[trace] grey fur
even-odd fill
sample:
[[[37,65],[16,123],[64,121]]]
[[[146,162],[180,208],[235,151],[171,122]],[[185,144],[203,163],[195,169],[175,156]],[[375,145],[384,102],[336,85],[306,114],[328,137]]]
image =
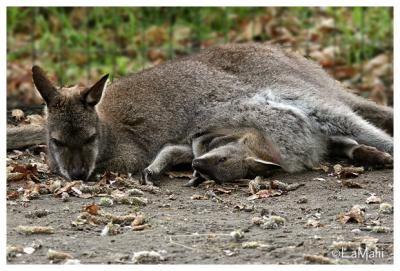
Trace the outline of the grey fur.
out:
[[[77,91],[73,94],[62,91],[64,103],[56,110],[50,99],[46,99],[49,109],[49,133],[56,131],[75,142],[82,142],[84,135],[69,133],[75,129],[86,129],[91,126],[99,137],[96,145],[91,147],[97,149],[96,164],[96,171],[110,170],[134,173],[145,167],[157,153],[160,148],[167,143],[187,143],[191,136],[213,128],[255,127],[274,142],[279,150],[283,162],[282,167],[289,172],[299,171],[315,165],[322,160],[327,150],[327,141],[329,136],[346,136],[366,145],[372,146],[389,153],[393,153],[393,138],[376,126],[393,132],[393,110],[373,104],[345,91],[341,85],[330,77],[318,66],[302,57],[269,45],[255,44],[217,46],[188,57],[166,63],[120,79],[108,86],[96,108],[95,116],[82,109],[79,101],[81,97]],[[43,84],[46,80],[35,83],[44,98],[53,92],[49,84]],[[53,159],[57,150],[51,149],[50,163],[61,165]],[[59,123],[70,123],[67,127],[59,129]],[[384,119],[378,119],[371,113],[371,108],[378,116]],[[74,117],[72,122],[71,114],[63,114],[59,112],[71,112]]]

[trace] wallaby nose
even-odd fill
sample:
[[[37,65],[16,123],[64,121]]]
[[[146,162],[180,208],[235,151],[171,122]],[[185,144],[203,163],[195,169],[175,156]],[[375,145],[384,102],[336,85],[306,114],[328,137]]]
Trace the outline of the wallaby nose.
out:
[[[86,172],[82,170],[73,170],[71,174],[70,175],[71,179],[74,180],[86,180]]]

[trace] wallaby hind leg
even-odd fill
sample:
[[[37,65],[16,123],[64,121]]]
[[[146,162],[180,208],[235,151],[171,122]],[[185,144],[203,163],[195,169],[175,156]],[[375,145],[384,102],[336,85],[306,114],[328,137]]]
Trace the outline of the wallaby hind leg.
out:
[[[392,155],[393,153],[393,137],[356,114],[348,107],[334,107],[331,106],[327,107],[322,107],[314,111],[312,116],[319,126],[323,133],[329,136],[336,136],[338,135],[354,139],[357,143],[375,147],[381,151],[387,152]]]
[[[154,160],[149,166],[142,171],[141,184],[152,183],[157,180],[158,180],[161,175],[167,170],[173,166],[180,164],[186,163],[190,163],[193,159],[193,155],[191,147],[188,145],[168,145],[163,147]]]
[[[356,113],[362,117],[376,126],[384,130],[388,133],[393,136],[393,108],[376,104],[375,102],[367,100],[361,97],[354,95],[350,93],[346,93],[343,101]]]
[[[370,146],[359,144],[354,140],[348,137],[340,136],[333,136],[329,138],[328,145],[329,154],[336,156],[344,156],[350,159],[357,165],[373,168],[383,168],[392,167],[393,163],[393,159],[391,155],[387,153]]]

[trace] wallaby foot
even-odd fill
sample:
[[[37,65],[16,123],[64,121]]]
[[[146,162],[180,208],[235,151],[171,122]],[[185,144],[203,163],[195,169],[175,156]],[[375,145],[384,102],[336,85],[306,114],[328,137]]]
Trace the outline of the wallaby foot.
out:
[[[381,168],[389,168],[393,167],[393,157],[388,153],[379,150],[374,147],[369,146],[365,145],[359,145],[354,149],[352,154],[353,156],[353,161],[358,164],[363,166],[380,169]]]
[[[329,153],[334,156],[344,156],[348,158],[357,165],[364,166],[370,168],[377,168],[375,169],[393,167],[393,159],[391,155],[387,152],[381,151],[374,147],[362,144],[358,144],[358,142],[353,139],[347,137],[339,136],[333,136],[329,138]]]

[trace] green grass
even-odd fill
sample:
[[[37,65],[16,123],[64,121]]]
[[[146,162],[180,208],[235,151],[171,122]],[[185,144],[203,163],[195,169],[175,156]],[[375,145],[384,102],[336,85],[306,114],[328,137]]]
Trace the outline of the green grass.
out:
[[[37,55],[36,61],[47,69],[56,71],[62,82],[79,80],[84,76],[88,79],[101,73],[109,72],[112,67],[114,73],[119,76],[131,73],[151,64],[148,57],[149,51],[156,49],[160,51],[168,58],[198,50],[200,46],[236,41],[231,39],[232,33],[240,34],[244,25],[259,18],[263,20],[273,20],[278,26],[288,28],[294,37],[300,41],[299,46],[304,46],[309,42],[306,35],[290,29],[298,27],[302,31],[314,29],[317,17],[334,18],[338,31],[319,41],[322,47],[336,44],[342,48],[344,60],[348,63],[360,63],[384,51],[393,50],[393,9],[384,7],[372,8],[328,8],[324,9],[303,7],[277,8],[258,7],[253,8],[239,7],[225,8],[205,7],[201,8],[183,7],[156,7],[136,8],[132,7],[110,8],[94,7],[90,8],[30,7],[7,7],[7,57],[9,62],[27,61],[32,58],[33,44]],[[258,41],[264,41],[272,38],[264,29],[261,34],[252,38]],[[299,25],[293,27],[293,20],[297,20]]]

